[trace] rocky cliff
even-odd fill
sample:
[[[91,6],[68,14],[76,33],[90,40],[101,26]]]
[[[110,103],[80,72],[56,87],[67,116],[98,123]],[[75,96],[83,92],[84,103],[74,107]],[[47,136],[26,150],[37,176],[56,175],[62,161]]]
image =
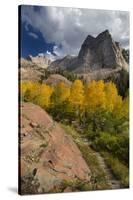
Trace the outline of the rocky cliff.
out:
[[[20,78],[21,80],[25,80],[40,81],[43,79],[44,79],[45,71],[45,70],[51,62],[51,60],[44,55],[39,55],[34,57],[30,55],[28,57],[24,59],[25,58],[21,58],[20,61],[20,69],[19,67]]]
[[[43,55],[40,54],[34,57],[31,55],[28,56],[26,60],[34,64],[35,65],[36,65],[41,68],[46,68],[50,65],[51,61],[48,57],[42,54]]]
[[[65,58],[55,60],[55,61],[51,63],[50,68],[50,70],[58,70],[60,68],[63,70],[67,69],[65,68],[71,66],[74,62],[75,64],[75,57],[73,56],[68,55],[64,57]]]
[[[45,69],[46,68],[50,65],[51,61],[47,56],[43,55],[40,55],[40,54],[36,56],[35,57],[31,55],[30,55],[26,58],[22,58],[20,59],[20,63],[21,67],[26,68],[29,66],[29,67],[33,67],[34,69],[34,67],[43,68]]]
[[[23,68],[24,67],[19,68],[20,78],[21,81],[29,80],[32,81],[42,81],[40,80],[44,79],[45,71],[44,71],[41,69],[37,68],[33,68],[28,66],[29,67]]]
[[[114,41],[111,35],[108,30],[106,30],[98,35],[97,37],[93,37],[89,34],[82,45],[78,55],[76,58],[69,58],[67,63],[66,58],[64,63],[61,62],[61,60],[56,63],[57,62],[51,63],[51,68],[53,64],[54,68],[55,67],[61,68],[79,73],[84,73],[84,74],[92,72],[96,70],[105,69],[117,69],[115,68],[124,69],[128,70],[128,65],[122,53],[123,49],[121,48],[119,43]]]
[[[83,183],[90,183],[90,171],[88,166],[83,158],[81,153],[77,146],[73,141],[71,137],[67,135],[60,125],[53,121],[51,117],[42,109],[38,106],[31,103],[22,103],[20,109],[21,109],[20,124],[21,127],[20,132],[20,180],[21,184],[20,193],[23,194],[33,194],[49,192],[66,191],[68,190],[67,185],[68,182],[76,181],[80,181]]]
[[[91,71],[100,69],[105,68],[119,68],[117,67],[123,68],[127,68],[128,65],[127,64],[122,54],[122,49],[119,44],[119,43],[114,41],[111,35],[107,29],[106,31],[105,31],[101,33],[95,38],[89,35],[86,39],[82,45],[81,49],[78,56],[78,59],[81,60],[82,66],[86,68],[86,71]]]
[[[87,83],[92,80],[116,80],[115,82],[117,83],[122,81],[121,71],[129,72],[128,62],[129,64],[129,51],[121,48],[120,44],[118,42],[114,41],[111,35],[108,30],[106,30],[98,35],[97,37],[93,37],[89,34],[84,41],[77,57],[74,57],[69,55],[55,61],[51,63],[47,57],[42,55],[34,57],[30,56],[26,59],[21,59],[20,66],[21,66],[20,70],[20,74],[21,80],[28,80],[45,82],[49,84],[53,84],[60,81],[66,82],[64,77],[52,75],[46,82],[45,77],[45,65],[48,66],[48,70],[51,73],[57,72],[61,70],[65,71],[64,70],[72,72],[76,74],[80,77],[81,75]],[[117,81],[117,77],[119,77],[118,79]],[[128,78],[127,81],[128,83]]]

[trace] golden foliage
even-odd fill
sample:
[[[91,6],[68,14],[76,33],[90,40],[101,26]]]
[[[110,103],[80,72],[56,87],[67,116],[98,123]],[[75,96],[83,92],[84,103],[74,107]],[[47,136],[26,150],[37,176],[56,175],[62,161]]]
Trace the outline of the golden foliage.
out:
[[[53,90],[51,87],[45,84],[42,84],[39,90],[39,94],[35,99],[35,103],[39,105],[41,105],[39,106],[46,108],[44,107],[49,107],[50,103],[50,98],[52,94]]]
[[[22,99],[26,101],[30,101],[35,103],[41,106],[42,107],[48,107],[50,103],[50,98],[52,94],[53,90],[51,87],[45,84],[41,84],[37,82],[27,81],[25,81],[21,83],[20,88],[21,95]]]
[[[120,118],[124,118],[123,117],[127,119],[128,121],[129,117],[129,96],[127,96],[122,102],[121,106],[119,110],[120,111],[115,114],[119,115]]]
[[[71,87],[69,101],[72,106],[76,108],[77,106],[78,108],[83,106],[84,100],[84,88],[83,84],[81,80],[75,80],[72,85]]]
[[[64,103],[62,102],[67,101],[70,95],[70,87],[69,87],[63,82],[61,82],[57,84],[58,85],[54,87],[53,98],[53,103],[57,105],[57,104]]]
[[[53,87],[45,84],[41,84],[37,82],[27,81],[25,81],[21,82],[20,87],[20,91],[22,100],[26,101],[30,101],[34,103],[39,105],[44,108],[48,108],[51,106],[61,105],[64,101],[68,107],[72,109],[72,112],[79,111],[79,110],[83,112],[85,110],[90,111],[90,110],[94,112],[98,109],[103,109],[109,112],[113,112],[115,115],[122,116],[123,118],[124,115],[128,116],[129,108],[129,98],[127,97],[123,100],[122,101],[122,97],[118,95],[118,92],[115,84],[111,82],[105,83],[102,80],[98,81],[93,81],[84,86],[81,80],[76,80],[72,83],[71,87],[66,85],[65,83],[61,82],[57,85]]]
[[[105,108],[106,104],[106,98],[105,89],[104,91],[105,86],[104,82],[101,80],[99,81],[93,81],[87,85],[85,95],[85,104],[86,108],[90,110],[90,109],[93,110],[97,109],[98,108]]]
[[[113,111],[117,111],[116,112],[121,108],[122,104],[122,97],[118,95],[118,92],[115,84],[111,82],[109,82],[105,84],[105,88],[106,102],[106,109],[111,112]]]

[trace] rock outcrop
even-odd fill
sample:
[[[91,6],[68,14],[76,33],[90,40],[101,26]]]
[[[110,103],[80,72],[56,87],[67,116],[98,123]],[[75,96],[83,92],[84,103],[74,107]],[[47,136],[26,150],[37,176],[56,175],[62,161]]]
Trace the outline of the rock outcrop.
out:
[[[31,55],[30,54],[27,58],[27,62],[28,61],[36,65],[41,68],[46,68],[50,65],[51,61],[48,57],[42,54],[43,55],[40,54],[34,57]]]
[[[33,68],[28,66],[25,68],[21,67],[20,69],[19,67],[20,79],[22,81],[24,81],[28,80],[33,81],[39,81],[43,80],[45,75],[45,71],[41,70],[43,69]]]
[[[60,83],[61,82],[65,83],[65,85],[70,86],[71,85],[71,81],[70,81],[66,78],[63,76],[59,74],[51,74],[48,78],[47,80],[43,81],[45,83],[49,85],[55,86],[56,85]]]
[[[68,189],[66,182],[77,181],[81,181],[82,183],[86,183],[90,182],[90,170],[82,156],[82,155],[76,144],[73,141],[71,137],[67,135],[63,129],[55,122],[52,119],[44,110],[37,106],[31,103],[22,103],[20,109],[21,107],[20,126],[20,160],[20,183],[21,181],[20,190],[20,194],[32,194],[52,192],[62,191],[60,190],[67,191]]]
[[[27,59],[22,58],[20,59],[19,68],[20,80],[27,80],[36,81],[40,81],[45,74],[45,69],[39,66],[31,61]]]
[[[51,62],[51,60],[44,55],[39,55],[34,57],[30,55],[28,57],[24,59],[25,58],[21,58],[20,61],[20,69],[19,67],[20,79],[23,80],[40,81],[42,81],[44,78],[45,74],[45,70]]]
[[[124,69],[128,70],[128,65],[122,53],[123,49],[121,48],[119,43],[114,41],[111,35],[107,29],[106,31],[105,31],[101,33],[95,38],[89,35],[87,37],[83,43],[79,52],[78,56],[70,59],[70,58],[66,60],[64,57],[65,61],[65,62],[61,63],[63,59],[59,61],[56,64],[56,61],[49,66],[51,66],[61,68],[75,72],[84,74],[92,72],[96,70],[105,69],[117,69],[115,68]]]
[[[60,65],[61,66],[61,70],[65,70],[67,66],[68,66],[68,67],[74,63],[75,63],[75,57],[73,56],[68,55],[64,57],[65,58],[54,60],[56,61],[53,61],[49,67],[50,67],[50,70],[54,70],[54,71],[59,69]]]

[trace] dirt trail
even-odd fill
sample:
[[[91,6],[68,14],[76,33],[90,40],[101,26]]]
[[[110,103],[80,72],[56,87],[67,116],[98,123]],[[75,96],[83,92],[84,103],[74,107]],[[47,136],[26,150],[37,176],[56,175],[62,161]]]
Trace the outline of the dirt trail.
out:
[[[104,159],[100,154],[99,152],[94,151],[93,154],[94,155],[97,157],[100,167],[103,169],[106,175],[108,185],[109,184],[111,188],[112,189],[120,189],[121,187],[120,181],[117,180],[113,174],[111,170],[107,165]],[[82,138],[82,142],[83,140],[84,144],[88,144],[90,147],[90,145],[89,141],[85,138]]]
[[[108,184],[111,186],[111,189],[119,189],[121,186],[119,181],[117,180],[116,179],[112,173],[111,169],[109,168],[105,162],[104,158],[100,155],[101,154],[97,152],[93,153],[95,154],[99,162],[99,164],[104,171],[106,175]]]

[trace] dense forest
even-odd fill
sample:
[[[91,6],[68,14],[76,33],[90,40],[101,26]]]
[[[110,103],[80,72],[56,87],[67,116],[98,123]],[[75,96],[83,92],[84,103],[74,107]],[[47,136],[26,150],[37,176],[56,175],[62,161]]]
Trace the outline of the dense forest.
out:
[[[65,83],[61,82],[55,86],[50,86],[43,83],[28,81],[22,81],[20,85],[21,96],[21,100],[27,102],[32,102],[40,106],[46,110],[51,116],[52,114],[53,119],[65,125],[68,125],[74,128],[77,132],[83,136],[89,141],[92,148],[101,153],[107,163],[111,168],[114,174],[121,182],[124,187],[128,187],[129,182],[128,178],[129,152],[129,96],[127,91],[125,96],[123,97],[119,95],[116,85],[113,82],[95,81],[94,80],[87,84],[82,82],[82,80],[77,79],[72,82],[71,86],[66,85]]]

